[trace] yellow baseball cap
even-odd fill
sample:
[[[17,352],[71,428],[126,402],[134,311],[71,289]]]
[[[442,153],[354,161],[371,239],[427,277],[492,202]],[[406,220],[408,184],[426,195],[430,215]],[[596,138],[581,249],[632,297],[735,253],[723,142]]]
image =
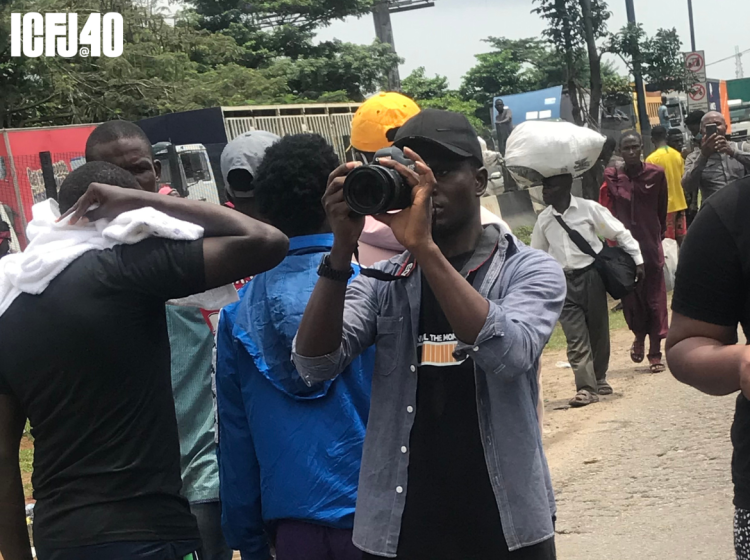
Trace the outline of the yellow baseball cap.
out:
[[[401,94],[392,92],[382,92],[367,100],[363,103],[353,117],[351,137],[351,146],[361,152],[374,152],[392,145],[395,131],[388,135],[389,131],[399,128],[408,120],[420,112],[419,106],[411,99]]]

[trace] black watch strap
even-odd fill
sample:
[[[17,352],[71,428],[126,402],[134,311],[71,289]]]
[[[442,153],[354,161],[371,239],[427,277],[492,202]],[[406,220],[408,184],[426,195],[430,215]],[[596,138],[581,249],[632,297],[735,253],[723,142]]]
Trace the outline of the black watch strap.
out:
[[[350,265],[348,270],[342,271],[333,269],[330,264],[330,254],[325,254],[322,258],[317,272],[319,276],[333,281],[346,283],[354,275],[354,271],[351,265]]]

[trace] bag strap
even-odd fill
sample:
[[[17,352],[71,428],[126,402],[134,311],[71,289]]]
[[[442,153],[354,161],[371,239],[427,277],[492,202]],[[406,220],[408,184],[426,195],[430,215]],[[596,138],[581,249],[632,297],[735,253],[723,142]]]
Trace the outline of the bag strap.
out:
[[[585,254],[593,258],[597,259],[597,254],[590,245],[579,232],[571,229],[559,215],[554,215],[555,218],[560,225],[567,233],[576,246]]]

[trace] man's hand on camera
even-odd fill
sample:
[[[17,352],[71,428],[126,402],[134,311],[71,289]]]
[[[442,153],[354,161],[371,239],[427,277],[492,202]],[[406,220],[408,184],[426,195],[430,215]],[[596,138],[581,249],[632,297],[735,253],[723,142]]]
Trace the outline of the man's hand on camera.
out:
[[[323,197],[322,202],[331,228],[334,235],[334,244],[331,252],[330,261],[331,267],[337,270],[347,270],[351,263],[352,256],[357,246],[358,240],[364,227],[365,217],[354,215],[344,200],[343,188],[346,177],[352,170],[362,164],[358,162],[351,162],[340,166],[331,173],[326,191]]]
[[[412,170],[401,164],[389,159],[381,159],[380,164],[398,171],[412,188],[412,206],[393,214],[382,214],[374,217],[391,228],[397,240],[409,251],[418,258],[419,253],[429,249],[435,245],[432,236],[432,221],[433,217],[432,202],[432,196],[436,184],[436,180],[432,171],[420,156],[407,147],[404,151],[405,156],[415,162],[416,170]]]

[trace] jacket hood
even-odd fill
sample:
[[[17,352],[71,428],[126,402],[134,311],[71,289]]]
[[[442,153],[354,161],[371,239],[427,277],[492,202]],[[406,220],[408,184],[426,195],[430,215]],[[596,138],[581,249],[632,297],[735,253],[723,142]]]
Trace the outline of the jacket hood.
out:
[[[291,360],[292,343],[297,332],[304,311],[318,278],[317,270],[322,254],[330,251],[334,240],[331,233],[291,238],[288,256],[278,267],[253,278],[242,297],[233,329],[233,335],[244,347],[253,360],[259,372],[263,375],[279,390],[292,397],[303,400],[319,398],[327,393],[331,382],[308,387],[300,376]]]

